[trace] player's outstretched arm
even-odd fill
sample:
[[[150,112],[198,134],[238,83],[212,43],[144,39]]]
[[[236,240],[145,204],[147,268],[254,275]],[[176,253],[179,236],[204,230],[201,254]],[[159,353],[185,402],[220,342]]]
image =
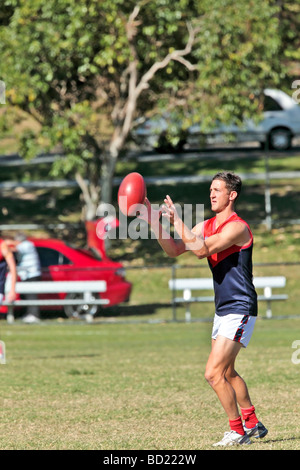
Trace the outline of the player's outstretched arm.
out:
[[[173,202],[169,196],[166,196],[165,203],[163,207],[163,216],[167,217],[174,226],[174,228],[185,245],[186,249],[190,250],[199,258],[205,258],[228,248],[233,245],[237,245],[242,246],[249,242],[249,232],[245,224],[238,222],[233,222],[229,224],[219,233],[211,236],[205,240],[203,239],[202,232],[203,223],[199,224],[191,230],[187,227],[179,216],[175,206]]]
[[[155,235],[157,240],[161,247],[169,257],[176,257],[180,255],[186,251],[185,245],[181,239],[174,239],[164,228],[160,222],[160,218],[163,210],[154,210],[150,202],[147,197],[145,200],[145,210],[140,211],[139,217],[147,222],[153,231]]]
[[[174,225],[174,229],[182,241],[185,247],[185,251],[189,250],[193,252],[197,257],[202,258],[208,256],[208,254],[206,251],[206,247],[202,235],[202,227],[203,223],[201,223],[196,226],[191,230],[186,226],[180,217],[173,202],[168,194],[164,200],[165,204],[162,208],[162,215],[168,219],[170,223]]]

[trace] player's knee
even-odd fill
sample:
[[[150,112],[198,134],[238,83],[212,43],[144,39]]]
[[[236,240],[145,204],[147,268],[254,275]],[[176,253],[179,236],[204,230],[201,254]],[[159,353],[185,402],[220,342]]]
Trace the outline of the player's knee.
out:
[[[222,376],[219,372],[219,371],[213,368],[206,368],[206,370],[204,376],[206,380],[209,384],[212,387],[216,386],[222,378]]]
[[[207,382],[214,388],[226,381],[226,373],[228,369],[228,367],[224,364],[218,364],[217,366],[210,362],[208,362],[206,366],[206,368],[204,376]]]
[[[211,385],[213,379],[213,375],[211,374],[210,370],[206,370],[204,376],[206,381]]]

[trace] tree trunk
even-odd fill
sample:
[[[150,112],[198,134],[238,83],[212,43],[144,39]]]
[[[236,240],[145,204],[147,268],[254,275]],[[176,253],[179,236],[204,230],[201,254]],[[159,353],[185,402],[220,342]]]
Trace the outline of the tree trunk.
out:
[[[95,219],[98,205],[99,203],[99,185],[96,186],[91,182],[85,180],[80,173],[76,173],[75,177],[78,184],[82,191],[81,196],[84,203],[82,213],[82,217],[83,221],[91,221]]]
[[[111,211],[110,205],[112,204],[113,179],[118,156],[119,153],[117,151],[113,153],[108,151],[105,155],[102,163],[101,170],[100,186],[101,190],[101,194],[99,203],[98,208],[96,213],[98,217],[101,217],[109,215],[114,215],[114,211]],[[104,243],[105,251],[109,250],[110,246],[110,240],[108,236]]]
[[[117,159],[117,154],[115,157],[108,152],[104,159],[102,163],[101,170],[100,186],[101,190],[101,194],[100,198],[102,203],[111,204],[112,202],[112,198],[113,178],[115,170]]]
[[[101,168],[101,177],[100,181],[101,193],[101,203],[108,204],[112,204],[112,197],[113,179],[115,171],[116,165],[120,151],[124,144],[125,138],[123,134],[121,129],[117,126],[108,149],[105,153],[102,163]]]

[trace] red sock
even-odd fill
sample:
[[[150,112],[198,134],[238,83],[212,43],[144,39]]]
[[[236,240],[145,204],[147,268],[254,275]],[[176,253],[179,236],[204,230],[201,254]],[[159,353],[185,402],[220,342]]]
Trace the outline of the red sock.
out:
[[[243,435],[245,434],[244,427],[243,429],[242,419],[240,415],[239,417],[233,420],[229,420],[229,422],[231,430],[235,431],[240,434]]]
[[[253,405],[252,407],[245,409],[241,408],[242,417],[245,421],[245,424],[248,429],[253,428],[258,422],[258,420],[255,413],[255,408]]]

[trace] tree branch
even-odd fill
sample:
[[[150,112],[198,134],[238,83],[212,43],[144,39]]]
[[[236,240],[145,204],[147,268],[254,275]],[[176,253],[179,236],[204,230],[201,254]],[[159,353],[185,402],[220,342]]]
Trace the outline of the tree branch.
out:
[[[128,85],[128,96],[123,107],[121,103],[117,103],[113,111],[112,115],[119,118],[119,121],[123,121],[123,123],[120,127],[121,131],[111,144],[111,152],[115,152],[118,147],[122,145],[123,142],[130,130],[131,125],[134,112],[136,108],[136,100],[137,68],[138,59],[136,49],[135,50],[134,38],[137,32],[137,28],[141,23],[141,21],[137,21],[136,19],[140,11],[140,6],[135,6],[126,24],[126,33],[129,44],[130,51],[132,56],[132,60],[124,72],[121,77],[121,81],[120,88],[122,93]],[[127,86],[127,77],[129,77]]]
[[[126,31],[127,37],[129,42],[131,42],[134,36],[136,35],[137,31],[137,25],[138,27],[141,23],[141,21],[136,21],[136,17],[137,17],[140,11],[140,6],[136,5],[133,10],[129,17],[128,21],[126,24]]]
[[[144,89],[148,88],[150,81],[159,70],[164,68],[172,61],[177,61],[184,65],[188,70],[193,71],[198,68],[185,58],[191,51],[194,43],[197,30],[192,27],[188,22],[187,27],[189,34],[188,40],[184,49],[172,51],[161,60],[153,64],[149,69],[142,77],[138,84],[138,74],[137,70],[138,58],[134,42],[134,37],[136,36],[137,26],[141,23],[136,20],[141,7],[135,6],[126,24],[126,32],[132,57],[131,61],[121,77],[121,91],[125,89],[125,83],[127,83],[128,95],[123,106],[121,101],[117,102],[111,116],[117,119],[118,123],[115,129],[115,132],[110,144],[110,151],[111,155],[117,154],[130,130],[134,114],[136,107],[137,99]]]
[[[197,69],[197,66],[192,64],[187,60],[184,57],[190,53],[195,40],[195,35],[197,30],[192,28],[192,27],[188,22],[187,27],[189,32],[189,36],[188,41],[184,49],[180,50],[176,50],[167,55],[159,62],[154,63],[146,73],[142,77],[139,84],[136,89],[136,97],[138,97],[143,90],[149,87],[149,81],[153,78],[157,71],[164,68],[172,61],[177,61],[184,64],[188,69],[188,70],[193,71]]]
[[[87,204],[90,203],[91,203],[91,196],[89,192],[89,183],[87,182],[86,181],[79,172],[76,172],[75,177],[76,181],[80,188],[83,194],[84,199]]]

